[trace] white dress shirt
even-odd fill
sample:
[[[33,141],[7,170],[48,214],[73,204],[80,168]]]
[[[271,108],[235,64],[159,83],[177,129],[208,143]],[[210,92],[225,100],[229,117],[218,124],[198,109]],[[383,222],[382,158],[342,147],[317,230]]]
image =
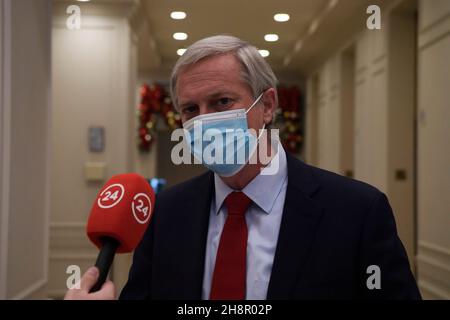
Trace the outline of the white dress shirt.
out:
[[[253,201],[246,214],[246,221],[248,230],[247,257],[246,300],[261,300],[266,299],[278,237],[287,188],[287,163],[285,151],[281,145],[278,149],[279,168],[274,175],[264,175],[269,166],[263,169],[261,173],[252,180],[242,191]],[[217,251],[219,245],[221,233],[227,217],[227,209],[223,203],[228,194],[235,191],[225,184],[219,176],[215,174],[215,195],[212,199],[207,240],[202,295],[202,299],[209,299],[215,263]]]

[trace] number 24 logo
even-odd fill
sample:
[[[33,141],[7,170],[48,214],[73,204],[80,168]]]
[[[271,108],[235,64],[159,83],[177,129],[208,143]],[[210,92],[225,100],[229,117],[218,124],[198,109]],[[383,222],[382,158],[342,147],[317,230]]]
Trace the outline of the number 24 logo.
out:
[[[114,200],[114,201],[118,199],[119,197],[119,191],[115,191],[113,194],[111,191],[107,191],[105,194],[105,198],[104,196],[101,200],[103,203],[103,201]]]
[[[147,216],[149,208],[147,207],[149,206],[145,206],[144,208],[144,203],[140,198],[138,201],[139,205],[136,206],[136,208],[139,212],[143,212],[145,218]]]

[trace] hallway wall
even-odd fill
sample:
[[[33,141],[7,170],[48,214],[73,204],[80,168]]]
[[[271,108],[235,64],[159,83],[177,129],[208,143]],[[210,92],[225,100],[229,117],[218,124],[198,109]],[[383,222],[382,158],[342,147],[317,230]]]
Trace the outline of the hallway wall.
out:
[[[348,99],[344,99],[343,85],[345,53],[344,49],[331,56],[315,74],[310,75],[308,79],[309,99],[314,100],[314,82],[317,77],[317,92],[318,96],[317,105],[311,104],[307,106],[318,110],[307,110],[310,116],[317,112],[317,124],[312,123],[313,119],[307,119],[307,127],[311,130],[317,125],[317,138],[312,131],[307,137],[307,158],[314,158],[312,148],[317,148],[317,161],[315,162],[318,166],[341,174],[345,174],[342,164],[342,144],[344,140],[342,126],[345,120],[345,125],[349,124],[347,117],[354,117],[353,140],[354,138],[353,169],[355,178],[373,184],[383,191],[387,192],[387,73],[386,32],[382,30],[374,32],[365,32],[356,39],[354,46],[354,66],[355,70],[352,89],[354,101],[354,114],[350,115],[343,110],[348,106]],[[317,147],[311,146],[315,138],[317,142]]]
[[[424,297],[429,298],[450,299],[450,176],[449,172],[450,156],[450,56],[450,1],[444,0],[436,0],[432,1],[421,0],[419,6],[418,69],[418,124],[417,133],[418,137],[417,162],[418,187],[417,191],[418,219],[418,269],[419,285]]]
[[[306,158],[327,169],[343,174],[339,159],[342,149],[335,147],[339,142],[346,141],[342,137],[342,123],[345,116],[338,98],[344,92],[341,85],[342,59],[345,51],[354,46],[355,50],[354,107],[354,177],[374,185],[387,194],[395,214],[399,235],[406,248],[424,298],[450,299],[450,202],[447,198],[450,193],[450,176],[447,171],[450,160],[450,92],[448,86],[450,82],[450,2],[445,0],[428,1],[422,0],[414,10],[414,1],[398,1],[396,5],[383,12],[382,30],[367,30],[358,35],[355,41],[345,45],[341,51],[331,55],[318,71],[308,76],[308,89]]]
[[[307,150],[313,151],[317,149],[317,166],[369,183],[387,194],[395,215],[399,234],[407,250],[413,268],[414,270],[415,244],[414,234],[415,226],[414,203],[414,151],[413,146],[415,101],[414,97],[415,83],[415,22],[413,14],[398,15],[394,9],[383,12],[382,30],[366,30],[356,35],[354,41],[344,44],[341,50],[331,56],[316,73],[309,76],[309,94],[314,95],[314,81],[318,80],[318,102],[317,111],[306,111],[312,114],[317,113],[317,137],[307,137],[307,144],[311,145],[316,138],[317,147],[307,146]],[[307,127],[315,128],[316,124],[307,118]],[[315,108],[314,103],[307,108]],[[310,154],[308,158],[314,158],[314,154]],[[315,98],[309,97],[313,102]]]
[[[340,120],[342,116],[340,98],[340,84],[341,66],[339,60],[340,56],[336,56],[329,59],[319,73],[318,82],[318,122],[317,131],[318,129],[318,136],[317,143],[318,147],[317,156],[317,165],[332,171],[340,172],[340,143],[341,139],[340,130],[341,122]]]
[[[45,298],[44,287],[48,278],[48,253],[49,191],[50,146],[49,142],[51,122],[50,96],[51,90],[50,65],[51,40],[50,36],[51,0],[1,0],[0,6],[0,162],[0,299]]]
[[[134,94],[136,72],[136,48],[128,21],[129,6],[105,5],[98,15],[85,12],[82,17],[82,30],[70,30],[66,28],[66,4],[55,5],[53,24],[53,33],[52,72],[54,81],[53,108],[54,124],[52,142],[53,147],[52,190],[50,257],[50,278],[48,290],[49,297],[62,297],[66,290],[66,268],[70,265],[79,265],[82,273],[95,262],[98,251],[87,239],[85,228],[92,204],[99,190],[111,175],[133,171],[133,150],[134,146],[132,138],[135,105]],[[113,277],[119,293],[127,278],[131,255],[120,255],[115,258]],[[89,149],[88,134],[90,126],[103,127],[105,134],[105,143],[103,152],[93,152]],[[105,167],[104,174],[95,180],[86,177],[85,170],[92,165]]]

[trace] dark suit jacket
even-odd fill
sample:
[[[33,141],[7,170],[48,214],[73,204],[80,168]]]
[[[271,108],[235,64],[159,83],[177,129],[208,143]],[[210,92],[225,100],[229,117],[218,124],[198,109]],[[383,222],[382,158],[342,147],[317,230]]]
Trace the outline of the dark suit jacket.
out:
[[[268,289],[268,299],[420,299],[420,294],[410,268],[405,250],[398,236],[392,211],[385,195],[370,185],[340,176],[308,165],[288,154],[288,184],[278,242]],[[201,299],[206,243],[211,200],[214,190],[213,174],[209,172],[160,193],[157,197],[152,221],[135,253],[128,281],[121,294],[120,299]],[[381,273],[381,289],[368,289],[366,282],[372,273],[368,274],[366,269],[371,265],[379,266]]]

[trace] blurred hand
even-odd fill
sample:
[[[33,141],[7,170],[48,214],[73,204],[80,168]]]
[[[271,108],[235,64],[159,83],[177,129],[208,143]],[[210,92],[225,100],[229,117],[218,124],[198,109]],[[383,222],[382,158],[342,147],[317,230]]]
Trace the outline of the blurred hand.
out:
[[[69,289],[65,295],[64,300],[116,300],[115,286],[111,281],[107,280],[99,291],[92,293],[88,293],[97,281],[99,274],[99,270],[95,267],[90,267],[82,277],[80,281],[80,289]]]

